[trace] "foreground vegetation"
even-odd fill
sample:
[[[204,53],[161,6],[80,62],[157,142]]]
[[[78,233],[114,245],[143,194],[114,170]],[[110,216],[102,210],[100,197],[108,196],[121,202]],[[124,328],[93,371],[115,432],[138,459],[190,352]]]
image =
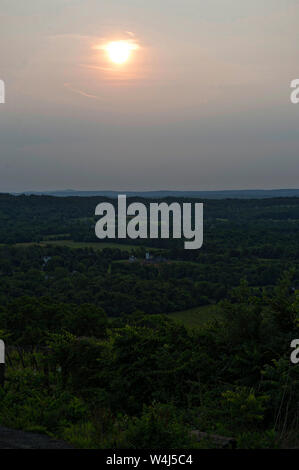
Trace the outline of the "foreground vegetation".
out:
[[[299,368],[290,363],[290,341],[299,334],[298,311],[299,297],[289,292],[289,277],[285,277],[269,298],[266,294],[255,296],[245,283],[232,292],[230,299],[221,304],[221,319],[212,321],[198,331],[188,331],[165,316],[146,316],[139,314],[109,322],[104,312],[89,305],[83,305],[69,319],[69,312],[59,311],[54,323],[52,307],[40,303],[29,307],[36,321],[31,326],[31,335],[38,346],[28,346],[28,337],[16,312],[14,320],[15,330],[8,332],[12,313],[2,311],[0,319],[5,330],[2,334],[13,347],[8,348],[7,384],[0,392],[0,422],[7,426],[43,432],[68,440],[78,447],[97,448],[115,447],[120,448],[166,448],[209,446],[207,442],[195,443],[190,435],[192,429],[236,437],[238,448],[280,447],[285,442],[298,442],[299,411],[298,406]],[[84,336],[87,328],[93,330],[93,336]],[[65,328],[68,321],[72,324],[72,334]]]

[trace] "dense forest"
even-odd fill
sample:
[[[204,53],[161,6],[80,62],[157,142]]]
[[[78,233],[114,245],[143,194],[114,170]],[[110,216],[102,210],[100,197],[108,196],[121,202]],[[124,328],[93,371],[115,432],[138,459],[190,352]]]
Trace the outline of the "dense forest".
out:
[[[64,439],[81,448],[215,448],[214,435],[233,437],[238,448],[260,448],[299,447],[299,366],[290,362],[291,341],[299,336],[299,198],[205,200],[204,205],[204,244],[201,250],[184,250],[182,240],[104,240],[98,240],[94,234],[96,204],[108,199],[97,197],[16,196],[1,194],[0,202],[0,338],[5,340],[7,355],[6,381],[0,392],[0,424],[14,428],[42,432]],[[190,312],[201,320],[195,326],[187,322]],[[193,430],[207,433],[207,437],[197,442]],[[147,205],[152,201],[133,197],[130,202],[141,201]],[[150,260],[145,259],[145,252],[150,252]],[[181,202],[195,202],[184,198]]]

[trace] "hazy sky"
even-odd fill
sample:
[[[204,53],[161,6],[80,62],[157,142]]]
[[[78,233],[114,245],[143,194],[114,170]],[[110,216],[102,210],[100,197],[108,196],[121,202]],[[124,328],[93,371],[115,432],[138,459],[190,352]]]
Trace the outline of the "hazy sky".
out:
[[[6,104],[0,104],[0,191],[42,190],[71,188],[76,189],[130,190],[137,189],[186,189],[190,190],[299,187],[299,106],[290,103],[290,81],[299,77],[299,0],[5,0],[0,0],[0,77],[6,84]],[[134,41],[139,47],[122,67],[112,64],[101,46],[112,40]]]

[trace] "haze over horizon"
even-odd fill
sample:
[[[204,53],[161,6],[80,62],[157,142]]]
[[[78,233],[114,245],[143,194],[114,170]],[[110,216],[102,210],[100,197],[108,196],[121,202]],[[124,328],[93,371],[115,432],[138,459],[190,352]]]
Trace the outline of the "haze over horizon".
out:
[[[74,196],[89,195],[112,195],[116,197],[121,194],[127,194],[129,197],[136,194],[143,195],[148,194],[150,198],[151,194],[159,195],[157,194],[176,195],[174,194],[189,195],[205,194],[218,195],[233,194],[240,195],[244,194],[244,197],[252,195],[257,195],[258,198],[263,195],[264,192],[267,197],[276,197],[282,193],[282,197],[288,196],[295,197],[299,197],[299,188],[272,188],[268,189],[258,188],[252,188],[220,189],[208,190],[194,189],[182,190],[163,188],[153,190],[140,188],[130,190],[124,189],[110,190],[112,189],[74,189],[66,188],[68,189],[36,190],[12,191],[7,191],[7,193],[19,195],[22,194],[33,195],[38,194],[66,196],[70,195]],[[0,194],[4,192],[1,190]]]
[[[124,188],[128,191],[156,191],[170,187],[177,191],[189,191],[296,188],[299,180],[299,106],[290,104],[290,81],[299,76],[298,55],[298,29],[299,5],[296,0],[271,0],[244,2],[236,0],[183,0],[146,1],[140,0],[102,2],[94,0],[28,0],[23,5],[17,0],[1,0],[0,77],[6,83],[6,103],[0,105],[0,192],[51,191],[55,188],[74,188],[81,191],[104,187],[106,191]],[[109,61],[105,47],[113,41],[123,41],[132,46],[130,59],[121,65]]]

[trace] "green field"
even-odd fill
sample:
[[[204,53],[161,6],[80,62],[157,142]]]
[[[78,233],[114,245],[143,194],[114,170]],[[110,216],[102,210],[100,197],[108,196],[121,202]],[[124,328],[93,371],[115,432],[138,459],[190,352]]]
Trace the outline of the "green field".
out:
[[[205,306],[197,307],[187,310],[173,313],[169,315],[172,319],[180,323],[183,323],[185,327],[194,329],[199,328],[211,320],[214,319],[220,318],[219,306],[215,305],[209,305]]]
[[[71,240],[52,240],[50,241],[35,242],[21,243],[17,243],[16,246],[23,247],[35,245],[44,246],[48,245],[61,246],[65,246],[76,249],[83,248],[91,248],[95,250],[102,250],[106,248],[119,249],[125,251],[132,251],[137,248],[141,246],[112,243],[98,242],[75,242]]]

